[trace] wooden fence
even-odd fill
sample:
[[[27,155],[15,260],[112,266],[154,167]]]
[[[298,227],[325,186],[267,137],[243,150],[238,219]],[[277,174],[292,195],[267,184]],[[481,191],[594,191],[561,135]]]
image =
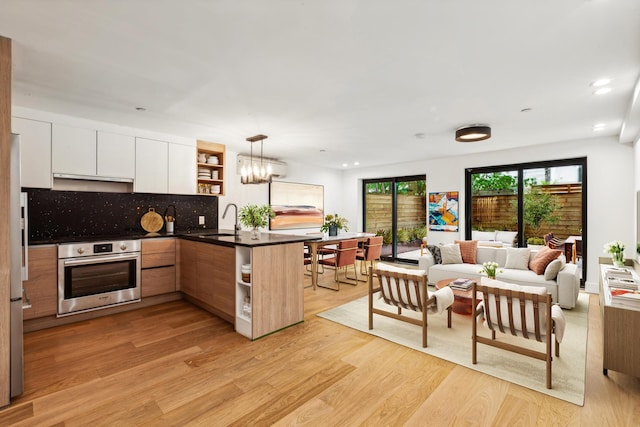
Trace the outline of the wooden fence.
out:
[[[375,232],[379,230],[391,230],[392,226],[392,196],[389,194],[366,194],[366,232]],[[426,217],[426,196],[404,195],[401,194],[397,196],[398,200],[398,216],[397,220],[399,228],[410,228],[425,227],[427,222]]]
[[[517,195],[513,194],[474,195],[472,205],[472,223],[474,229],[493,230],[517,230]],[[543,223],[540,232],[543,235],[551,231],[556,237],[565,238],[571,235],[580,235],[582,227],[582,184],[559,184],[539,186],[540,190],[545,193],[556,194],[560,207],[557,213],[559,220],[554,224],[547,224]],[[528,226],[525,230],[525,238],[543,236],[533,236],[533,232]]]

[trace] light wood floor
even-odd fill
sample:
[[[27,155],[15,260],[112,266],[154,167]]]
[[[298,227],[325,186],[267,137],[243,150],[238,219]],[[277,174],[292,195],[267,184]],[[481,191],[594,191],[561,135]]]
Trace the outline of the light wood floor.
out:
[[[366,294],[366,283],[354,287],[344,284],[339,292],[322,289],[305,291],[305,322],[254,342],[234,333],[231,325],[183,301],[179,301],[79,323],[30,333],[25,336],[26,393],[0,412],[0,425],[74,426],[119,425],[201,425],[206,426],[239,425],[419,425],[545,425],[625,426],[640,425],[640,380],[610,371],[608,377],[602,375],[602,343],[600,315],[596,296],[591,296],[585,406],[580,407],[336,324],[315,316],[319,312]],[[326,272],[320,280],[332,281],[333,272]]]

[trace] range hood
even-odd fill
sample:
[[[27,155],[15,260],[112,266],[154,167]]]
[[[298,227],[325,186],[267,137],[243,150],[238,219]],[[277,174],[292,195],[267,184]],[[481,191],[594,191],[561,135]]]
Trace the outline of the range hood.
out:
[[[108,177],[89,175],[80,175],[57,173],[54,172],[52,190],[79,191],[102,192],[129,193],[133,192],[133,179],[129,178]]]

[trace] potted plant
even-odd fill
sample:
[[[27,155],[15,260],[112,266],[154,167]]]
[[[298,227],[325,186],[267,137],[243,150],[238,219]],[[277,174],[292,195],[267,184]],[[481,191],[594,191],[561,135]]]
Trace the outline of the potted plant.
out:
[[[531,237],[527,239],[527,247],[528,247],[533,250],[538,250],[545,246],[545,242],[543,238],[537,237]]]
[[[325,216],[323,225],[321,226],[320,231],[329,233],[329,236],[337,236],[338,230],[343,230],[348,231],[348,226],[347,228],[348,221],[346,218],[342,217],[337,214],[329,214]]]
[[[260,233],[259,228],[267,226],[269,219],[275,217],[275,213],[269,205],[258,206],[258,205],[251,204],[243,207],[240,210],[238,218],[239,222],[244,226],[251,229],[251,239],[260,239]]]
[[[625,246],[623,242],[619,241],[611,241],[611,242],[604,244],[604,252],[611,254],[612,258],[613,264],[618,267],[622,267],[624,264],[624,252]]]

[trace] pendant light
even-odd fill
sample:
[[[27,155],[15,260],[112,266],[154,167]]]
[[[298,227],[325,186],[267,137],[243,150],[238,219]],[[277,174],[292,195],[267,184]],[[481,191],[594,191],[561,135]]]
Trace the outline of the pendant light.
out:
[[[251,146],[249,165],[243,164],[241,168],[241,184],[258,184],[271,182],[272,176],[272,169],[270,163],[263,158],[263,140],[269,138],[265,135],[260,134],[245,139],[250,142]],[[253,153],[253,143],[260,141],[260,155],[259,162],[256,158],[254,162]]]

